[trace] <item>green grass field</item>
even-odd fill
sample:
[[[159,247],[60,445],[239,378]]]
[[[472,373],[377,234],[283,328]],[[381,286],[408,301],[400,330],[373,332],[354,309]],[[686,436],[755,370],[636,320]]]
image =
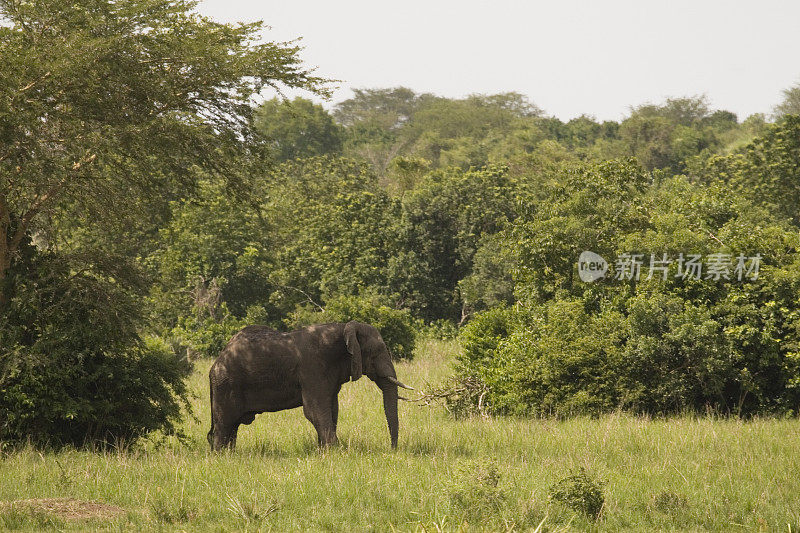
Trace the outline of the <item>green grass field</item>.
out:
[[[749,421],[686,417],[669,420],[649,420],[622,415],[564,421],[504,419],[452,420],[442,407],[401,403],[399,450],[391,451],[379,391],[367,378],[344,386],[340,398],[339,447],[322,452],[316,449],[316,435],[299,410],[260,415],[252,425],[240,427],[237,451],[211,454],[205,438],[209,417],[207,371],[211,361],[200,361],[192,380],[196,421],[185,422],[191,443],[151,442],[120,452],[64,451],[44,454],[32,448],[3,454],[0,469],[0,530],[330,531],[577,530],[800,531],[800,420],[764,420]],[[420,344],[415,361],[397,365],[399,379],[416,386],[440,382],[449,374],[456,343],[429,340]],[[581,469],[603,486],[604,503],[598,520],[548,498],[555,483]],[[49,498],[74,498],[61,507],[88,501],[115,506],[82,513],[55,509]],[[572,486],[578,504],[587,496],[586,487]]]

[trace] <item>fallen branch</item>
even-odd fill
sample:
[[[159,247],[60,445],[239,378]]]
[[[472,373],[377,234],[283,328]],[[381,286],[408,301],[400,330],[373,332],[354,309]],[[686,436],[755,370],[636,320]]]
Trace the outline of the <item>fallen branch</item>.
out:
[[[452,415],[458,418],[475,414],[487,419],[491,415],[486,411],[485,399],[489,391],[488,386],[475,377],[467,377],[463,378],[454,378],[442,385],[424,390],[418,397],[409,399],[402,398],[409,402],[425,406],[440,404]]]

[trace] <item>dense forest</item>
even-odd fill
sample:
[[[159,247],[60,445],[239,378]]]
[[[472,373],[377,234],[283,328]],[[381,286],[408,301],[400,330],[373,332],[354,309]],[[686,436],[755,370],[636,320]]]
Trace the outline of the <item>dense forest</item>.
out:
[[[253,44],[260,25],[226,26],[195,15],[183,2],[133,0],[112,3],[55,1],[49,3],[0,1],[0,73],[0,439],[80,443],[88,439],[136,438],[153,430],[172,431],[188,405],[184,379],[194,358],[215,356],[237,329],[254,322],[285,330],[311,323],[357,319],[377,325],[396,358],[411,358],[416,336],[459,337],[465,347],[449,397],[454,411],[531,416],[598,414],[620,408],[649,415],[708,410],[725,415],[796,414],[800,404],[800,85],[787,89],[772,114],[743,117],[713,107],[705,96],[683,96],[632,106],[624,120],[598,122],[589,114],[566,121],[549,115],[525,95],[513,93],[447,98],[402,87],[355,89],[351,98],[323,106],[309,99],[327,94],[328,83],[304,67],[293,44]],[[609,260],[611,275],[591,283],[579,280],[577,262],[585,250]],[[643,274],[656,256],[665,268],[655,276],[624,275],[619,257],[641,256]],[[307,89],[309,98],[254,100],[252,96],[269,87]],[[684,275],[682,259],[691,254],[718,268]],[[737,258],[749,258],[747,276],[737,275]]]

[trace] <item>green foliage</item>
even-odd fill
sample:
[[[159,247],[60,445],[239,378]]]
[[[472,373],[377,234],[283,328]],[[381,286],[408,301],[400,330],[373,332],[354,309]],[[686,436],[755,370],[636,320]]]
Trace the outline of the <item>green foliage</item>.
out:
[[[388,180],[387,189],[397,195],[401,195],[410,190],[415,188],[424,178],[431,166],[431,162],[421,157],[407,157],[399,156],[392,159],[388,169]]]
[[[777,117],[781,117],[787,115],[800,115],[800,83],[783,90],[783,101],[775,107],[774,112]]]
[[[244,320],[257,321],[280,328],[286,316],[299,305],[344,295],[377,294],[385,301],[395,301],[402,262],[391,258],[398,255],[398,240],[394,227],[400,217],[400,204],[379,187],[375,176],[362,164],[346,159],[321,157],[287,162],[259,179],[259,186],[267,193],[258,205],[230,201],[222,183],[209,181],[202,183],[198,197],[173,205],[173,221],[161,231],[162,247],[149,258],[161,280],[151,293],[151,300],[162,334],[182,339],[191,350],[206,354],[215,354]]]
[[[695,185],[680,177],[654,183],[633,164],[611,162],[566,170],[560,182],[551,185],[502,234],[513,260],[517,303],[514,307],[493,309],[479,315],[460,333],[466,350],[460,358],[459,374],[463,380],[474,379],[488,387],[484,403],[489,411],[499,413],[569,416],[580,413],[597,414],[624,407],[638,413],[665,414],[691,410],[746,415],[761,413],[796,413],[800,405],[797,348],[800,343],[800,307],[795,295],[800,287],[800,256],[796,233],[744,198],[724,187]],[[736,279],[731,264],[729,280],[679,277],[674,259],[681,253],[763,256],[759,279]],[[645,261],[640,279],[616,279],[613,259],[624,252],[673,257],[666,278],[647,279]],[[605,279],[591,284],[578,281],[574,267],[582,250],[592,250],[611,261],[611,269]]]
[[[268,276],[275,288],[270,301],[285,313],[291,311],[297,304],[310,301],[319,302],[334,295],[355,295],[370,292],[392,299],[397,292],[397,272],[403,265],[402,253],[399,249],[395,226],[400,216],[400,204],[381,189],[374,174],[363,163],[343,158],[313,158],[286,163],[268,176],[269,195],[263,206],[266,219],[273,222],[270,236],[277,245],[275,266]]]
[[[335,119],[346,128],[345,154],[359,157],[369,162],[375,172],[380,176],[384,176],[393,159],[409,143],[402,133],[403,128],[417,109],[424,103],[434,98],[431,94],[417,94],[410,89],[402,87],[386,89],[353,89],[353,97],[337,104],[334,110]]]
[[[621,123],[619,129],[620,138],[627,151],[627,155],[635,156],[640,164],[647,169],[667,169],[675,173],[682,172],[698,157],[702,159],[722,148],[730,131],[737,126],[736,115],[722,110],[711,114],[706,97],[687,97],[685,98],[669,98],[661,105],[648,104],[634,108],[630,116]]]
[[[169,338],[173,341],[177,350],[182,353],[185,349],[187,359],[193,359],[199,357],[217,357],[233,335],[244,326],[259,322],[250,316],[239,319],[229,313],[226,305],[224,302],[211,314],[198,313],[180,318],[177,325],[168,334]],[[256,306],[250,309],[258,309]]]
[[[594,161],[633,156],[647,169],[666,169],[672,172],[683,172],[709,157],[749,139],[754,133],[749,126],[739,125],[735,114],[723,110],[711,111],[706,97],[667,98],[662,104],[648,104],[632,108],[630,116],[621,122],[599,122],[587,114],[565,122],[547,116],[524,96],[517,93],[474,95],[461,99],[442,98],[427,94],[418,95],[406,88],[357,90],[354,97],[337,105],[335,115],[348,134],[345,153],[366,159],[391,190],[406,190],[407,186],[397,181],[409,177],[392,169],[394,158],[425,159],[435,169],[454,165],[463,169],[515,162],[538,165],[562,161]]]
[[[415,313],[427,320],[441,318],[460,319],[463,310],[457,289],[460,281],[469,274],[482,236],[497,232],[515,216],[515,181],[504,167],[489,167],[482,170],[463,171],[456,169],[434,172],[417,188],[403,198],[403,217],[400,226],[402,249],[407,255],[402,265],[404,272],[398,276],[406,285],[397,291],[405,296],[405,302]]]
[[[748,144],[729,155],[711,158],[697,173],[699,178],[707,183],[723,183],[751,197],[756,204],[761,205],[782,216],[792,219],[795,225],[800,225],[800,184],[797,179],[800,169],[800,115],[785,115],[777,124],[769,125],[763,133]]]
[[[270,225],[258,208],[236,199],[232,201],[223,183],[217,180],[205,180],[199,183],[198,195],[180,202],[172,202],[171,222],[161,229],[159,236],[160,247],[147,259],[158,276],[159,283],[151,291],[152,307],[158,320],[167,327],[173,327],[179,318],[191,310],[226,303],[234,315],[242,317],[250,305],[268,305],[269,296],[274,289],[269,277],[274,261]]]
[[[327,301],[324,310],[319,308],[307,305],[301,306],[287,318],[286,325],[292,328],[297,328],[313,324],[331,322],[346,322],[354,320],[370,324],[379,330],[394,360],[412,359],[416,338],[415,324],[409,311],[405,309],[401,310],[391,308],[380,302],[380,298],[372,297],[357,297],[337,296]]]
[[[191,187],[197,166],[223,174],[233,182],[239,181],[238,169],[259,153],[259,145],[250,132],[251,96],[267,86],[301,87],[323,92],[322,81],[300,65],[297,47],[257,41],[262,23],[231,25],[216,23],[193,12],[193,2],[158,0],[129,0],[124,2],[55,0],[50,2],[0,2],[2,57],[0,68],[3,96],[0,100],[0,139],[7,148],[0,162],[0,283],[24,234],[36,227],[47,229],[58,225],[60,214],[88,217],[87,225],[116,227],[118,219],[136,220],[143,217],[140,209],[153,206],[152,196],[179,194]],[[14,232],[9,231],[12,219],[17,221]]]
[[[297,158],[340,153],[342,149],[343,135],[341,127],[334,122],[333,117],[321,106],[299,96],[291,101],[274,98],[263,103],[256,109],[254,119],[254,128],[267,139],[270,154],[279,162]]]
[[[591,316],[586,313],[581,302],[573,300],[555,300],[534,312],[528,312],[513,308],[492,310],[477,316],[463,331],[464,354],[460,360],[460,374],[475,377],[489,389],[483,404],[490,412],[542,416],[569,416],[577,414],[606,412],[615,408],[618,395],[617,385],[619,366],[616,362],[615,345],[619,340],[621,321],[618,314]]]
[[[441,167],[456,166],[464,168],[485,166],[489,161],[489,154],[498,149],[505,136],[521,123],[520,119],[538,116],[542,112],[524,96],[515,92],[495,95],[473,95],[461,100],[454,100],[441,98],[428,101],[416,111],[402,133],[412,145],[414,154],[434,162]]]
[[[150,331],[168,332],[194,303],[188,293],[200,276],[202,285],[229,275],[228,297],[245,308],[255,300],[231,295],[251,290],[243,268],[227,261],[254,261],[247,253],[261,254],[263,247],[251,246],[229,252],[222,247],[251,243],[253,222],[234,207],[219,215],[226,223],[224,229],[204,227],[201,234],[190,235],[189,227],[203,226],[198,206],[178,212],[174,227],[160,235],[158,230],[195,190],[200,177],[225,183],[226,199],[246,197],[252,186],[248,171],[264,163],[263,139],[253,134],[251,97],[267,86],[304,88],[325,95],[324,82],[300,64],[298,46],[265,42],[258,37],[263,24],[219,24],[194,12],[195,2],[162,0],[78,1],[57,0],[50,2],[0,2],[0,144],[5,147],[0,162],[0,353],[0,437],[13,441],[80,445],[92,441],[134,440],[153,430],[173,433],[183,406],[188,406],[183,378],[188,366],[163,343],[146,337],[141,302],[149,281],[164,273],[164,282],[153,290]],[[159,235],[168,241],[148,280],[142,274],[144,259],[160,247]],[[203,207],[223,211],[228,202],[211,202]],[[25,243],[34,234],[35,248]]]
[[[38,444],[80,446],[91,442],[111,443],[134,440],[152,431],[174,432],[184,409],[189,410],[187,390],[183,380],[190,369],[186,361],[175,356],[168,346],[152,338],[140,338],[137,331],[140,318],[134,297],[114,281],[84,266],[84,270],[74,270],[67,257],[48,252],[31,252],[24,263],[18,262],[12,270],[14,289],[1,316],[0,327],[0,439],[11,442],[31,441]]]
[[[549,492],[549,497],[551,501],[560,503],[575,511],[583,514],[593,520],[599,519],[603,509],[603,505],[605,500],[602,487],[603,483],[596,481],[589,476],[584,468],[580,467],[577,471],[562,479],[552,486]]]
[[[425,324],[422,320],[418,327],[419,336],[426,338],[438,340],[452,340],[457,338],[458,334],[458,328],[453,322],[445,319],[439,319]]]
[[[458,282],[458,291],[463,303],[464,315],[470,316],[474,311],[511,304],[514,300],[514,281],[511,273],[515,269],[513,256],[509,254],[504,246],[500,233],[488,233],[483,235],[472,259],[472,272]]]

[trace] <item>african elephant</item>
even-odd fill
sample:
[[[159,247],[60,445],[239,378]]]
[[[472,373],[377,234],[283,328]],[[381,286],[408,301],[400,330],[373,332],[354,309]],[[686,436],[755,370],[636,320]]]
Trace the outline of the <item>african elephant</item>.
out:
[[[355,381],[365,374],[382,389],[384,408],[393,449],[398,445],[398,387],[411,388],[398,381],[389,351],[376,328],[368,324],[352,321],[347,323],[331,323],[316,325],[286,333],[277,332],[266,326],[247,326],[233,336],[210,368],[211,429],[208,434],[208,441],[214,451],[226,446],[234,448],[239,424],[250,424],[258,413],[271,412],[303,406],[304,415],[316,428],[319,446],[337,444],[338,394],[342,385],[349,380]]]

